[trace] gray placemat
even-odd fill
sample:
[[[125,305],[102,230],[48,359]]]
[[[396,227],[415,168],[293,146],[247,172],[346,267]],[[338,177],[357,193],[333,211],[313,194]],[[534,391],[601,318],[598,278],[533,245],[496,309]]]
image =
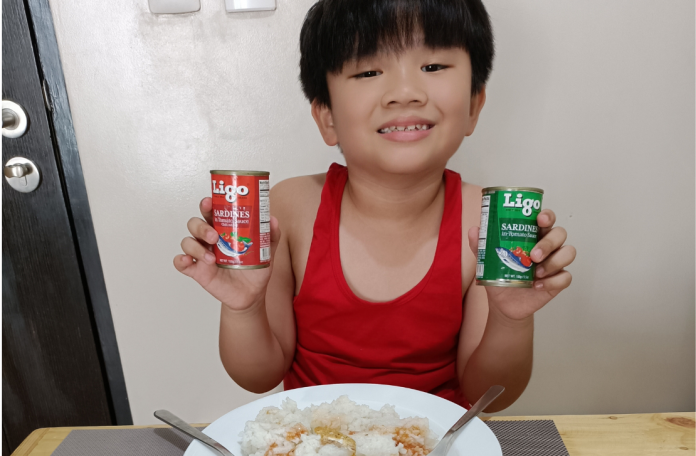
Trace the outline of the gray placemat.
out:
[[[190,437],[170,428],[145,428],[143,429],[116,429],[72,430],[51,456],[182,456],[191,441]],[[504,456],[569,456],[565,446],[552,420],[537,420],[533,421],[489,421],[485,422],[499,440]]]
[[[133,455],[144,456],[182,456],[193,438],[171,428],[144,428],[142,429],[106,429],[72,430],[51,456],[129,456]]]
[[[569,456],[567,451],[553,420],[528,420],[524,421],[485,421],[498,439],[504,456]]]

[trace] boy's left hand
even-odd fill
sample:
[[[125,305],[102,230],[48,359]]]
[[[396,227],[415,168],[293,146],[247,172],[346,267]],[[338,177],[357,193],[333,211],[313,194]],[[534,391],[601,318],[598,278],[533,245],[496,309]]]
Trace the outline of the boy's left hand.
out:
[[[561,227],[553,227],[556,217],[553,211],[544,208],[539,214],[537,218],[541,238],[529,254],[536,265],[534,287],[530,289],[520,288],[492,287],[486,287],[488,298],[489,306],[493,308],[512,320],[522,320],[530,317],[564,289],[570,285],[572,278],[570,273],[563,269],[572,263],[576,255],[575,247],[568,245],[563,245],[567,237],[567,231]],[[478,252],[479,227],[471,227],[468,233],[469,246],[476,257]]]

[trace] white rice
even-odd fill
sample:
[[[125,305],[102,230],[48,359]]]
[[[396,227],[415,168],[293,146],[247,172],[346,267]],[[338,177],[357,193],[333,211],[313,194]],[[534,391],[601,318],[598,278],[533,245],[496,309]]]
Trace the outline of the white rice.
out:
[[[353,456],[353,450],[344,442],[351,439],[355,442],[355,456],[420,456],[428,454],[437,442],[437,437],[430,431],[428,418],[414,417],[401,419],[392,405],[385,405],[378,411],[370,409],[367,405],[359,405],[344,395],[330,403],[310,406],[304,409],[298,409],[296,402],[288,398],[279,407],[267,407],[261,410],[255,420],[247,422],[244,430],[240,435],[243,456],[278,456],[282,455],[295,456]],[[323,439],[321,433],[328,429],[343,434],[339,442]]]

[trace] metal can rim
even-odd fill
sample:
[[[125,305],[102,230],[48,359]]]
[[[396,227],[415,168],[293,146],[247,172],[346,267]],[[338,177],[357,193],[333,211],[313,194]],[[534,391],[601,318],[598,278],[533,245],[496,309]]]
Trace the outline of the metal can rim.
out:
[[[531,187],[509,187],[498,186],[494,187],[487,187],[482,189],[483,193],[495,191],[524,191],[537,193],[544,194],[544,190],[542,189]]]
[[[504,279],[490,280],[484,280],[476,279],[476,285],[489,286],[507,287],[516,288],[533,288],[533,281],[509,280]]]
[[[258,171],[236,170],[210,170],[211,175],[227,175],[250,176],[269,176],[271,172],[265,171]]]
[[[270,262],[258,265],[235,265],[217,264],[217,267],[225,269],[236,269],[240,270],[249,269],[259,269],[266,268],[270,266]]]

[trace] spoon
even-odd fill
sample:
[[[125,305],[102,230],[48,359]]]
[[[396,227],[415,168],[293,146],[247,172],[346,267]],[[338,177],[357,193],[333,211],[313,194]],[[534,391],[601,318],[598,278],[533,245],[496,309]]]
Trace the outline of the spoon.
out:
[[[168,424],[182,432],[199,441],[223,456],[235,456],[222,445],[210,437],[206,435],[199,430],[191,426],[167,410],[158,410],[154,412],[154,416],[160,420]]]
[[[460,418],[445,434],[429,455],[430,456],[445,456],[449,451],[456,437],[454,434],[471,420],[477,416],[504,391],[505,387],[498,385],[494,385]]]

